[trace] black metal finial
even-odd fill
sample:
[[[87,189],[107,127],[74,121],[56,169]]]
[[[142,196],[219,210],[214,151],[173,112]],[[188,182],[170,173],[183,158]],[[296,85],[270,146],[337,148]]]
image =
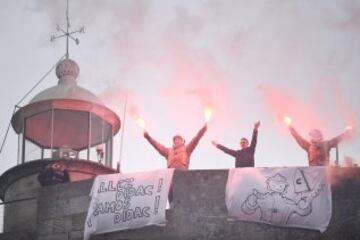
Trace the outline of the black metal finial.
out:
[[[77,33],[85,33],[85,28],[83,25],[80,29],[73,31],[69,31],[70,27],[71,28],[69,16],[69,10],[68,12],[69,6],[69,0],[67,0],[66,15],[66,20],[67,22],[66,27],[66,31],[62,29],[58,24],[56,30],[62,33],[59,35],[52,35],[50,41],[53,41],[59,38],[66,37],[66,57],[68,60],[69,56],[69,38],[73,40],[78,46],[79,42],[79,39],[72,36],[73,35]]]

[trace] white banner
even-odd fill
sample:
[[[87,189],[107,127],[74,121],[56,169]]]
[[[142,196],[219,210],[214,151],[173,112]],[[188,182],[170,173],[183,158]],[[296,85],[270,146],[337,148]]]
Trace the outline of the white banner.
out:
[[[326,167],[293,167],[289,168],[242,168],[230,169],[226,189],[226,203],[228,210],[229,217],[233,219],[248,221],[259,222],[280,226],[289,226],[310,229],[315,229],[324,232],[327,228],[331,217],[332,209],[330,184],[327,179],[326,174]]]
[[[169,189],[171,184],[174,169],[165,169],[156,171],[122,174],[99,175],[95,178],[90,195],[91,201],[85,224],[84,235],[85,240],[89,239],[90,235],[96,233],[102,233],[121,230],[138,228],[150,225],[165,225],[165,210],[167,202]]]

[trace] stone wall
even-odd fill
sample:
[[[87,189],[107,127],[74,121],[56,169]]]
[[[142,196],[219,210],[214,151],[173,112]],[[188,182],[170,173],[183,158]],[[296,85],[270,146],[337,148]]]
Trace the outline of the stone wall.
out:
[[[103,234],[92,237],[92,240],[149,239],[147,240],[158,239],[210,239],[215,240],[219,239],[234,240],[244,239],[248,240],[271,239],[286,240],[305,239],[309,240],[314,239],[331,240],[356,239],[360,239],[360,168],[339,168],[333,167],[329,173],[332,185],[333,212],[329,228],[322,234],[317,231],[292,228],[284,228],[261,224],[237,221],[228,221],[225,203],[225,188],[228,170],[212,170],[181,172],[176,172],[174,176],[174,189],[175,207],[167,213],[168,222],[166,228],[156,227],[147,227],[142,229]]]
[[[83,229],[90,200],[89,194],[92,184],[92,180],[86,180],[73,183],[63,184],[42,188],[38,196],[37,231],[38,240],[45,240],[52,239],[56,240],[69,239],[83,239]]]
[[[333,213],[329,228],[322,234],[316,231],[293,228],[284,228],[261,224],[227,220],[227,213],[224,199],[225,195],[225,188],[228,170],[220,170],[175,171],[173,186],[174,194],[174,206],[166,212],[168,221],[166,227],[151,226],[135,230],[121,231],[93,236],[91,240],[150,239],[225,239],[229,240],[248,239],[285,239],[322,239],[326,240],[351,239],[360,239],[360,168],[337,168],[333,167],[331,171],[333,206]],[[32,232],[22,233],[23,238],[9,238],[9,232],[6,238],[4,234],[0,235],[0,239],[32,239],[48,240],[67,239],[78,240],[82,239],[85,219],[90,200],[88,196],[93,180],[82,181],[41,188],[38,193],[36,201],[36,229]],[[20,235],[19,230],[14,233]]]

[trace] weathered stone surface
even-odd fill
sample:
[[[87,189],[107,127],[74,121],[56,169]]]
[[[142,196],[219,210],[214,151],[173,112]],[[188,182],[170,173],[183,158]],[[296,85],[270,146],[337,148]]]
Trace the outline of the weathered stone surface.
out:
[[[71,182],[76,182],[82,180],[88,179],[92,179],[98,175],[103,174],[111,174],[117,172],[113,169],[100,164],[90,161],[78,159],[74,160],[60,159],[42,159],[28,162],[11,168],[5,172],[0,176],[0,199],[9,201],[8,200],[12,199],[13,194],[17,195],[19,193],[27,192],[31,189],[37,189],[41,187],[41,186],[37,179],[38,174],[40,173],[45,166],[51,163],[57,162],[65,166],[69,173]]]
[[[70,235],[70,233],[63,233],[61,234],[55,234],[43,236],[39,236],[35,239],[38,240],[71,240]]]
[[[40,161],[32,161],[25,164],[15,166],[15,167],[11,168],[5,172],[0,176],[0,198],[3,200],[7,200],[11,199],[11,195],[14,191],[15,194],[19,192],[21,193],[25,191],[26,192],[31,188],[37,189],[40,185],[37,179],[37,175],[41,170],[44,166],[50,162],[49,160],[42,160]],[[28,185],[25,189],[21,186]],[[13,188],[10,191],[9,188]]]
[[[322,234],[316,231],[293,228],[276,227],[264,224],[236,221],[228,221],[225,203],[225,189],[228,171],[220,170],[175,171],[173,189],[175,202],[171,209],[166,213],[168,221],[166,227],[151,226],[139,229],[102,234],[92,237],[92,240],[108,240],[141,239],[152,240],[183,239],[216,240],[220,239],[233,240],[245,239],[249,240],[272,239],[286,239],[333,240],[360,239],[360,168],[337,168],[333,167],[328,172],[332,185],[333,213],[329,228]],[[92,183],[92,179],[75,183],[63,184],[41,188],[33,205],[25,205],[21,208],[30,208],[14,214],[12,222],[16,222],[14,218],[21,218],[21,213],[28,211],[27,216],[32,214],[36,217],[34,223],[24,221],[20,219],[17,221],[19,225],[29,225],[36,229],[37,235],[23,234],[23,238],[12,238],[9,232],[6,238],[0,235],[0,239],[53,239],[82,239],[83,229],[90,200],[88,196]]]
[[[49,186],[41,188],[39,192],[39,198],[47,197],[48,199],[52,200],[56,200],[62,198],[69,198],[83,196],[88,196],[92,185],[93,179],[89,179],[91,180],[86,180],[70,183],[58,184],[53,186]]]
[[[58,218],[65,216],[69,216],[71,214],[70,209],[70,200],[68,199],[63,199],[61,198],[57,200],[49,201],[52,199],[50,198],[44,197],[46,198],[39,199],[38,203],[41,207],[39,208],[38,217],[38,221],[42,221],[47,219],[51,219]]]
[[[70,217],[65,217],[61,218],[47,220],[37,222],[37,232],[38,236],[50,235],[70,232],[72,229],[72,218]]]
[[[70,233],[70,240],[83,240],[83,231],[73,231],[71,232]]]
[[[136,230],[115,232],[93,236],[91,240],[149,239],[211,239],[215,240],[222,239],[232,240],[245,239],[249,240],[272,239],[308,239],[312,240],[319,239],[329,240],[348,239],[360,239],[360,169],[331,168],[328,174],[332,183],[333,205],[333,216],[328,230],[322,234],[317,231],[294,228],[287,228],[279,227],[263,224],[238,221],[227,221],[227,212],[224,199],[227,176],[227,170],[182,171],[175,172],[173,186],[175,203],[173,208],[168,212],[167,217],[168,222],[166,227],[148,227]]]
[[[36,234],[34,232],[24,231],[15,231],[17,232],[13,232],[1,233],[0,236],[0,240],[36,240]]]
[[[70,198],[70,212],[71,214],[75,214],[87,212],[87,211],[89,207],[90,201],[91,200],[89,196],[85,195],[86,196],[82,196]]]
[[[89,193],[92,185],[92,180],[86,180],[73,183],[60,184],[53,186],[44,187],[39,191],[38,196],[38,205],[41,206],[38,213],[38,219],[41,221],[45,219],[52,219],[64,216],[67,216],[79,213],[82,213],[87,211],[90,201]]]
[[[71,215],[72,221],[72,231],[80,231],[82,232],[84,227],[85,219],[86,221],[87,212],[83,212],[83,213]]]
[[[20,199],[28,198],[32,197],[36,197],[38,191],[41,186],[38,182],[37,177],[37,175],[30,175],[22,178],[15,182],[7,188],[5,197],[5,201],[10,201]]]
[[[4,231],[9,232],[7,231],[12,231],[35,230],[36,228],[37,205],[36,199],[30,199],[32,200],[21,201],[8,204],[5,205],[4,214],[7,217],[4,220]]]

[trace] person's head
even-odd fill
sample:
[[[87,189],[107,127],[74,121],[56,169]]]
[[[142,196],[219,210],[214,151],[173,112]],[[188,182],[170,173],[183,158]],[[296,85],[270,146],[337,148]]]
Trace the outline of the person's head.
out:
[[[277,173],[277,174],[267,179],[267,186],[268,190],[276,192],[281,193],[285,192],[286,189],[289,185],[285,177]]]
[[[317,143],[323,141],[323,136],[321,131],[317,129],[314,129],[310,131],[309,134],[311,142]]]
[[[249,147],[249,143],[247,138],[241,138],[240,141],[240,145],[241,149],[245,149],[245,148]]]
[[[184,145],[185,143],[185,139],[180,135],[175,135],[173,138],[173,147],[176,148],[177,148]]]

